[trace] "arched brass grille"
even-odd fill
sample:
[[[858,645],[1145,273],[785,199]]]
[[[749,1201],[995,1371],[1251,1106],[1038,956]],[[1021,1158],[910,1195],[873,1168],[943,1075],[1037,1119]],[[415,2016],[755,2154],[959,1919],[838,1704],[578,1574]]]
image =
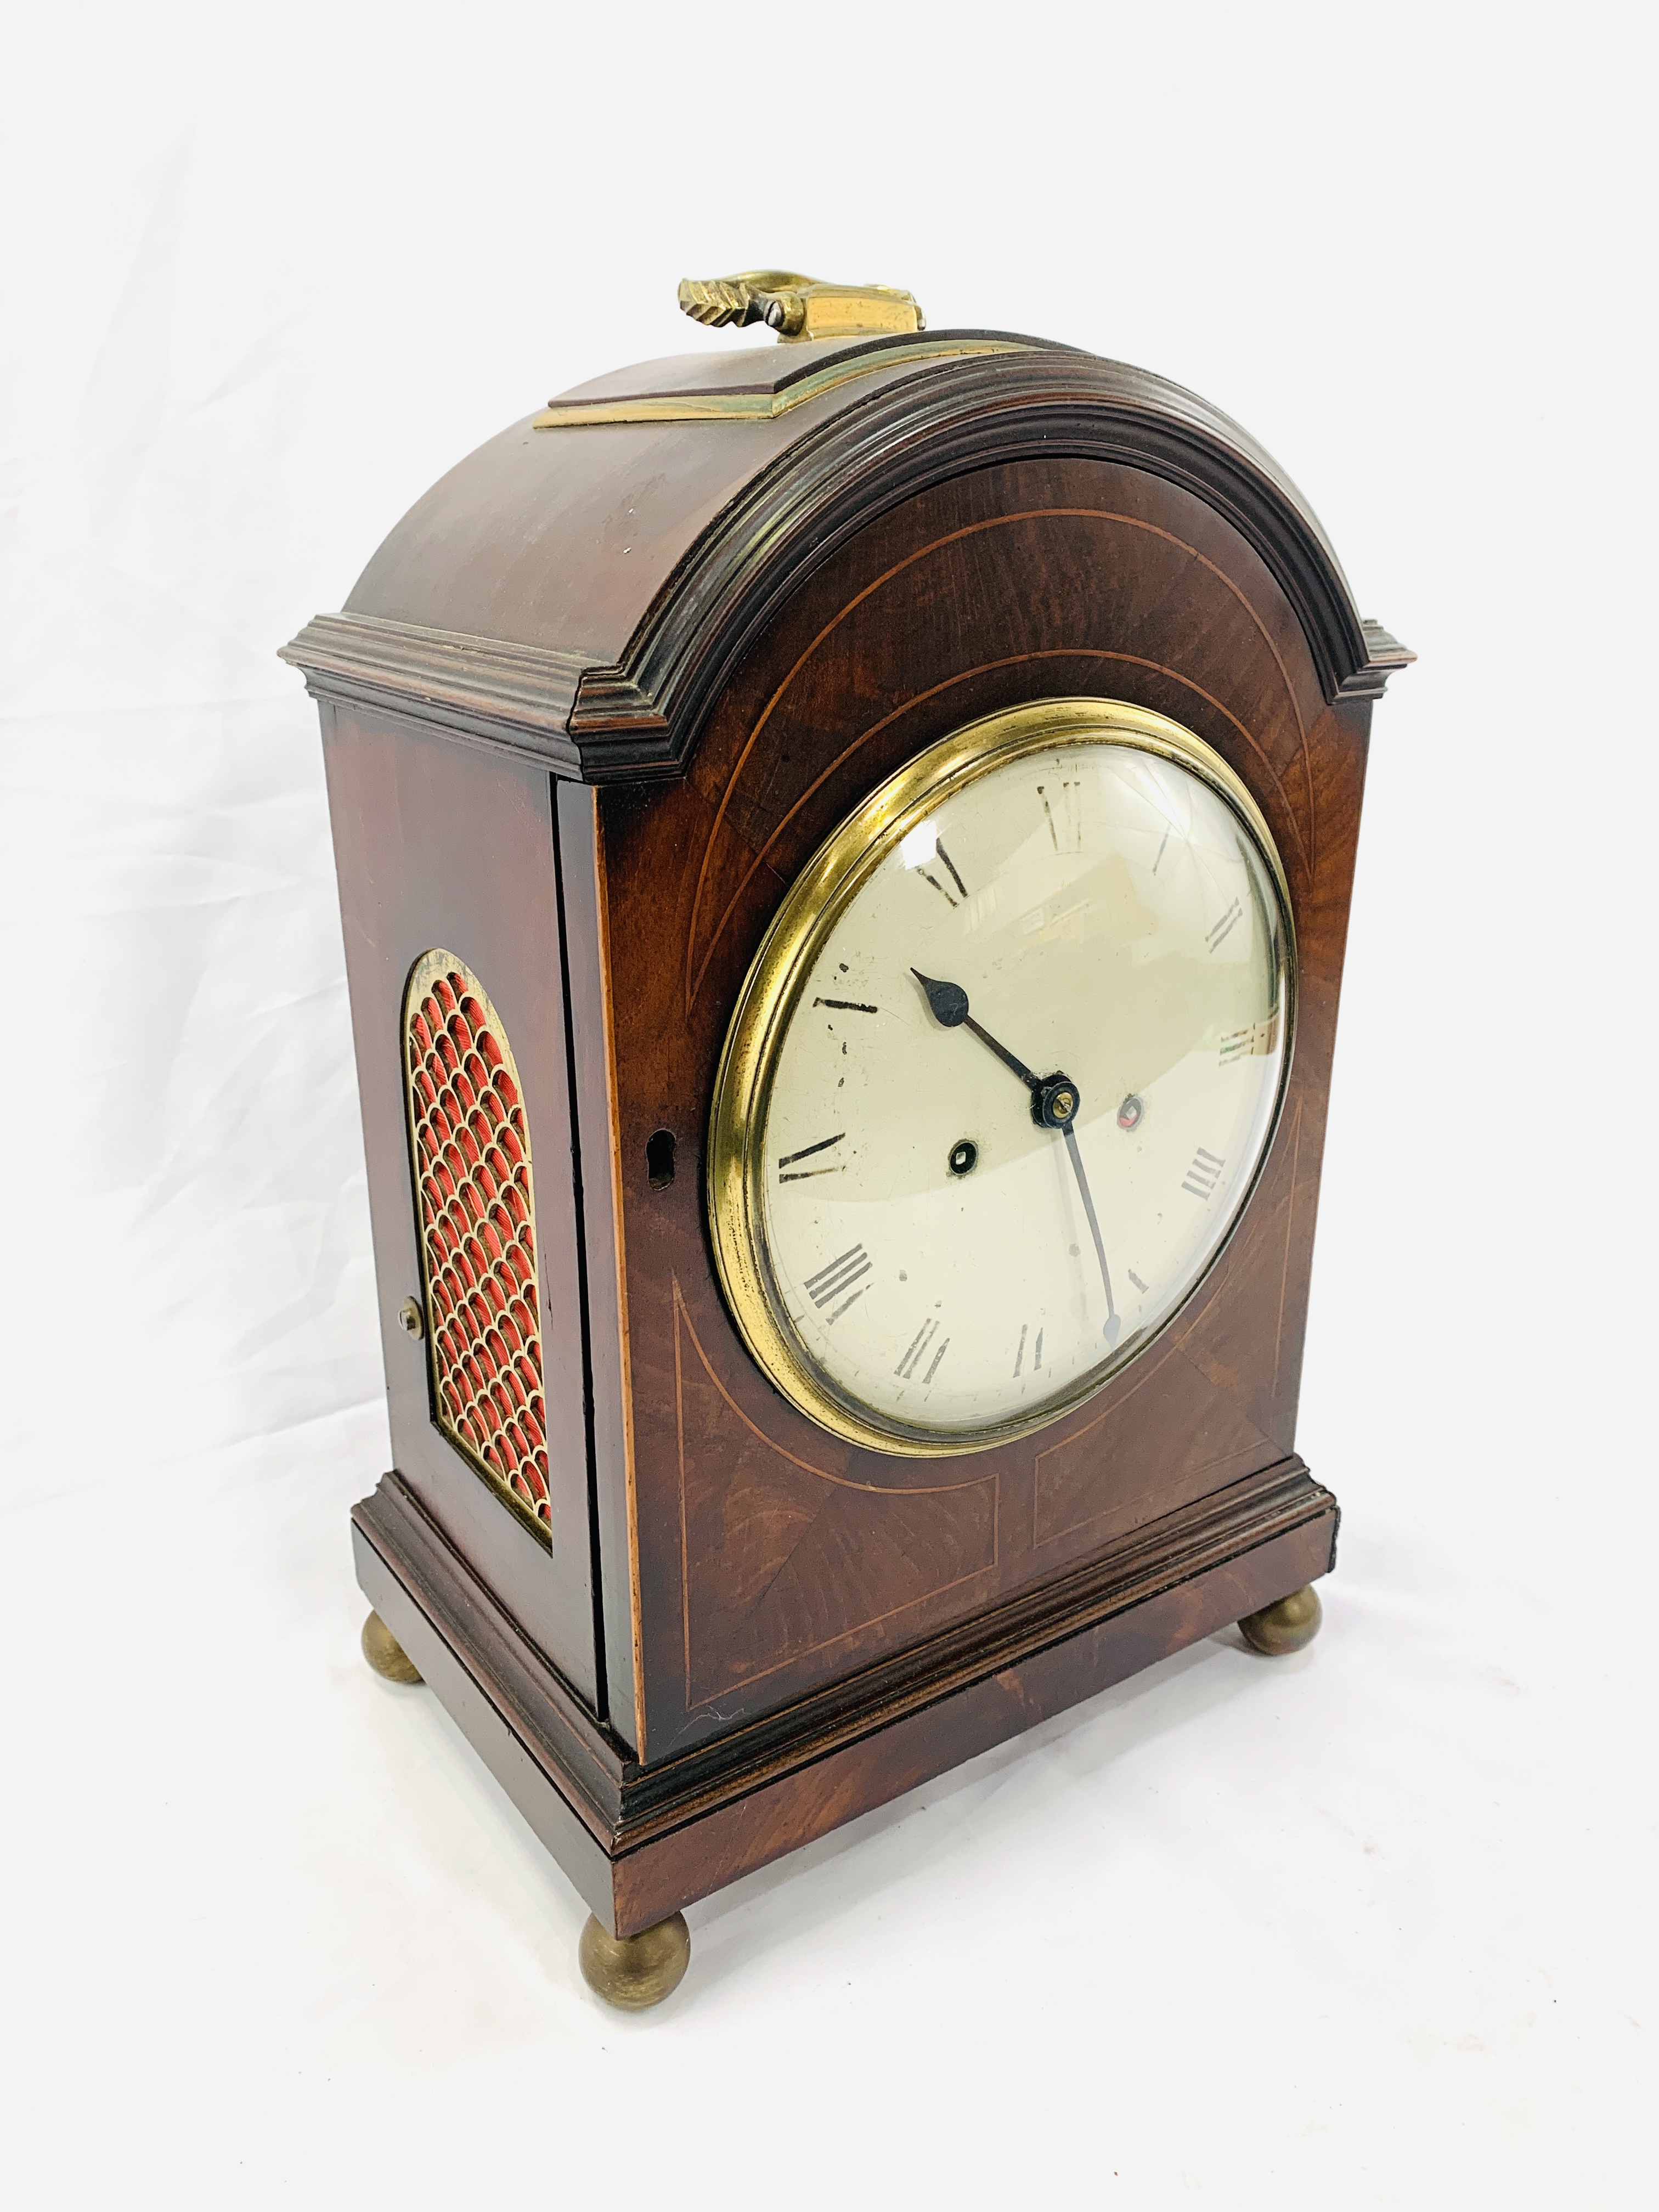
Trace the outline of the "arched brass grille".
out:
[[[550,1513],[529,1130],[511,1046],[483,988],[466,965],[447,951],[425,953],[411,974],[405,1000],[405,1071],[435,1420],[443,1432],[548,1542]]]

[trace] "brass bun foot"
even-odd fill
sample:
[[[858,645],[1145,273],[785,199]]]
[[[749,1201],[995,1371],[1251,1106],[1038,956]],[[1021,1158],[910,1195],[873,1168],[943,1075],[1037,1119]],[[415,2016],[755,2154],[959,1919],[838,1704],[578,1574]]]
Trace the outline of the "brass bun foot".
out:
[[[682,1914],[677,1913],[631,1937],[619,1938],[610,1935],[595,1917],[589,1917],[579,1942],[579,1962],[585,1981],[602,1999],[622,2009],[645,2009],[664,2001],[678,1986],[688,1968],[690,1949],[689,1929]]]
[[[372,1669],[386,1679],[404,1685],[420,1684],[422,1678],[377,1613],[371,1611],[364,1624],[361,1638],[363,1654]]]
[[[1323,1612],[1316,1590],[1311,1585],[1304,1587],[1237,1623],[1248,1643],[1257,1651],[1269,1656],[1286,1656],[1305,1648],[1319,1632]]]

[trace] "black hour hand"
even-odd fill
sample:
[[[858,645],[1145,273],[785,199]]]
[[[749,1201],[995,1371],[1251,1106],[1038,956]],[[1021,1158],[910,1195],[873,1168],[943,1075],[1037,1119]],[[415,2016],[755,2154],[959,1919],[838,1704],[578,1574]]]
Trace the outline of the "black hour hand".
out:
[[[1036,1095],[1044,1092],[1046,1084],[970,1016],[968,994],[959,986],[949,981],[928,978],[913,968],[910,971],[922,988],[934,1018],[945,1027],[964,1026],[986,1046]]]
[[[969,1008],[969,995],[961,987],[952,982],[929,978],[913,968],[911,971],[923,989],[934,1018],[945,1028],[959,1026],[968,1018]]]

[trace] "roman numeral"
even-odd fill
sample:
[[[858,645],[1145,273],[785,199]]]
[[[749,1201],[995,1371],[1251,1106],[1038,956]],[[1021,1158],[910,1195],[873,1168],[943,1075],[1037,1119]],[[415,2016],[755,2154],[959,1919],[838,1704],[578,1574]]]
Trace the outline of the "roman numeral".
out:
[[[871,1271],[872,1263],[861,1243],[841,1255],[806,1280],[804,1286],[815,1306],[821,1310],[842,1297],[855,1282]]]
[[[963,879],[945,847],[935,836],[931,852],[917,854],[915,858],[906,857],[906,866],[912,867],[954,908],[969,897]],[[936,859],[948,873],[960,897],[954,896],[932,869],[921,864],[924,859]],[[911,840],[907,838],[902,851],[909,847]],[[922,832],[915,832],[912,836],[920,836]]]
[[[1022,1373],[1029,1332],[1029,1324],[1022,1324],[1013,1375],[1017,1379]],[[1041,1372],[1042,1368],[1044,1331],[1039,1328],[1033,1346],[1032,1373]]]
[[[1037,794],[1042,802],[1054,851],[1081,852],[1081,783],[1077,780],[1066,780],[1055,788],[1053,808],[1045,786],[1036,786]],[[1054,808],[1060,811],[1057,823]]]
[[[921,1361],[933,1346],[940,1323],[931,1317],[918,1329],[893,1371],[895,1375],[906,1381],[912,1379]],[[933,1350],[933,1355],[922,1376],[924,1384],[931,1382],[949,1346],[951,1340],[947,1337]]]
[[[838,1133],[778,1159],[780,1182],[807,1179],[816,1176],[845,1171],[845,1163],[805,1170],[795,1169],[794,1164],[824,1152],[842,1141],[846,1133]]]
[[[1197,1151],[1181,1187],[1184,1190],[1199,1198],[1207,1200],[1212,1195],[1218,1183],[1224,1160],[1200,1147]]]
[[[1206,943],[1209,950],[1212,954],[1230,933],[1242,917],[1243,909],[1240,900],[1236,896],[1229,908],[1206,933]]]
[[[825,1007],[843,1011],[855,1011],[864,1013],[875,1014],[880,1012],[878,1006],[860,1002],[854,1002],[818,996],[813,1000],[813,1007]]]
[[[1276,1012],[1266,1020],[1250,1024],[1224,1036],[1220,1040],[1218,1057],[1220,1065],[1225,1065],[1239,1058],[1269,1054],[1276,1048],[1279,1035],[1279,1017]]]

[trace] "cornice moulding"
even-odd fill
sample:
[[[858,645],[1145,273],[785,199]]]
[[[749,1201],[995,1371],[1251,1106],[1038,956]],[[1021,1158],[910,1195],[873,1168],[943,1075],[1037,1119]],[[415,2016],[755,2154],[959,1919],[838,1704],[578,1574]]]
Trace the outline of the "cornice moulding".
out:
[[[1358,617],[1336,556],[1298,489],[1245,432],[1197,396],[1130,367],[1067,352],[1046,350],[941,359],[887,386],[858,395],[763,465],[669,570],[617,659],[452,632],[366,614],[319,615],[283,652],[318,695],[378,705],[592,784],[683,775],[710,707],[749,641],[819,563],[878,514],[962,471],[1036,457],[1094,458],[1148,470],[1187,488],[1238,530],[1264,561],[1298,617],[1327,699],[1374,699],[1413,655],[1377,623]],[[690,434],[741,437],[744,426],[722,422]]]

